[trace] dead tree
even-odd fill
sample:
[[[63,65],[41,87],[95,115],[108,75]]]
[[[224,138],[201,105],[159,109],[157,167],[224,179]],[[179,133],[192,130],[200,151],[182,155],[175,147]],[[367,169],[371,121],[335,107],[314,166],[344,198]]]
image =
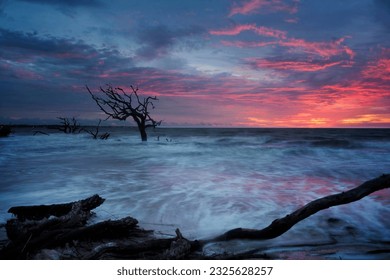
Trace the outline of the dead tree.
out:
[[[98,139],[107,140],[109,138],[110,134],[106,132],[106,133],[99,135],[99,132],[101,121],[100,119],[99,122],[97,126],[95,127],[95,131],[94,131],[84,128],[84,132],[85,131],[93,137],[93,139]]]
[[[141,141],[147,141],[147,136],[146,129],[151,127],[155,128],[161,124],[161,121],[157,122],[151,117],[149,112],[150,106],[154,109],[153,101],[158,100],[157,97],[153,97],[141,98],[138,93],[138,87],[131,86],[132,93],[128,94],[121,88],[118,87],[114,88],[108,84],[106,89],[100,87],[101,92],[104,93],[105,97],[99,97],[93,94],[87,85],[86,88],[100,109],[102,111],[110,118],[124,121],[130,116],[136,123],[141,136]]]
[[[81,129],[81,127],[77,120],[74,117],[71,119],[63,117],[58,117],[57,119],[61,120],[61,125],[57,127],[57,129],[67,134],[72,134],[79,133]]]

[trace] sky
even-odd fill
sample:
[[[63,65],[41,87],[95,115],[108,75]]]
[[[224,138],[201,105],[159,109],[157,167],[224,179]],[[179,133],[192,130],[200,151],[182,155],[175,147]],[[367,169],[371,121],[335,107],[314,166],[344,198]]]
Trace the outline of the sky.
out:
[[[109,0],[0,0],[0,123],[10,124],[55,122],[57,117],[75,117],[82,122],[95,122],[106,117],[98,108],[85,88],[86,84],[97,95],[101,86],[110,85],[123,88],[130,94],[131,85],[138,86],[140,94],[158,98],[151,116],[166,126],[255,127],[390,127],[390,0],[187,0]]]

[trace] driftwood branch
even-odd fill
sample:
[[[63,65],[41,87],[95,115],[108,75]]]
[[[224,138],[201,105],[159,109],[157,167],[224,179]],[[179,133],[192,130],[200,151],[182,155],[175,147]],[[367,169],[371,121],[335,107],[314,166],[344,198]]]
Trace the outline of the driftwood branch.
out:
[[[28,219],[31,220],[39,220],[53,216],[59,217],[67,214],[71,211],[73,206],[76,202],[70,202],[72,203],[58,204],[49,205],[29,206],[23,206],[11,207],[7,212],[16,216],[20,220]],[[86,199],[78,201],[80,203],[82,211],[89,211],[101,205],[105,200],[96,194]]]
[[[386,174],[372,180],[366,182],[355,188],[348,191],[324,197],[313,201],[282,218],[274,220],[270,225],[260,230],[253,229],[239,228],[233,229],[228,231],[212,240],[213,241],[219,241],[235,239],[270,239],[278,237],[287,231],[300,221],[320,211],[331,207],[350,203],[359,200],[368,195],[376,191],[387,188],[390,188],[390,174]]]

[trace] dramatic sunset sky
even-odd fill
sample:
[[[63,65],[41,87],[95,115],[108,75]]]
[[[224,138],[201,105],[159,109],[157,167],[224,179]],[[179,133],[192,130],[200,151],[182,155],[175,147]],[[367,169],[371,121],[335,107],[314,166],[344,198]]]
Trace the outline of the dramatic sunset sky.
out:
[[[152,115],[166,126],[185,126],[314,127],[390,127],[390,0],[146,0],[0,0],[0,122],[9,124],[26,123],[48,123],[56,121],[56,117],[77,117],[82,123],[106,118],[98,109],[86,90],[85,84],[97,93],[99,87],[108,84],[128,89],[130,85],[138,85],[141,93],[159,97]]]

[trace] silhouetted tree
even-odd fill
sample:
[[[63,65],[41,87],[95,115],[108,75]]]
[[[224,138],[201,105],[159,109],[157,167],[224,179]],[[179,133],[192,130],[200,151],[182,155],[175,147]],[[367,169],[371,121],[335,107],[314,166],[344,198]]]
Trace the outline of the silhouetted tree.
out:
[[[77,120],[74,117],[71,119],[63,117],[58,117],[59,120],[61,120],[61,125],[57,127],[57,129],[63,132],[68,134],[70,133],[74,134],[75,133],[79,133],[81,129],[81,127]]]
[[[154,108],[153,101],[158,100],[157,97],[151,97],[141,98],[138,93],[138,87],[131,86],[132,93],[128,94],[121,88],[118,87],[114,88],[108,84],[106,89],[100,87],[101,92],[106,96],[102,97],[98,97],[92,93],[87,85],[86,88],[102,112],[108,115],[107,119],[111,117],[111,118],[124,121],[129,117],[133,118],[137,125],[141,136],[142,141],[147,141],[147,136],[146,129],[151,127],[155,128],[161,124],[161,121],[157,122],[150,115],[149,111],[150,107]]]

